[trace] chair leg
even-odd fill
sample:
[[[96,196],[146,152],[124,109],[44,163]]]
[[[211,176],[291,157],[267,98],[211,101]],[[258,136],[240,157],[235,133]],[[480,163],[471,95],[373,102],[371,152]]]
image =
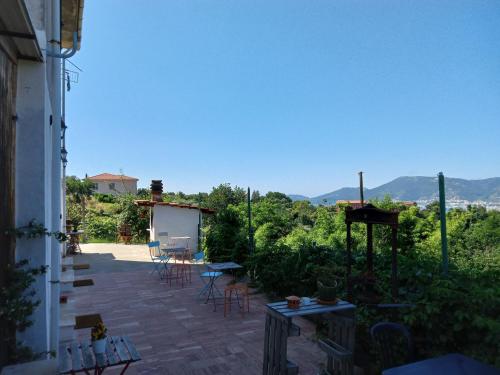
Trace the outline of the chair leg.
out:
[[[227,292],[229,291],[225,290],[224,293],[224,317],[226,317],[227,313]]]

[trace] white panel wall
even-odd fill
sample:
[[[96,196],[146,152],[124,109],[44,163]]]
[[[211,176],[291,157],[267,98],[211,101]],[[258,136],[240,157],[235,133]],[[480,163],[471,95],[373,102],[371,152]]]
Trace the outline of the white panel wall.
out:
[[[153,209],[153,223],[151,233],[153,240],[158,240],[158,232],[168,232],[169,236],[174,237],[187,236],[191,237],[190,244],[190,248],[194,251],[198,251],[198,232],[199,210],[197,209],[182,208],[169,206],[155,205]]]

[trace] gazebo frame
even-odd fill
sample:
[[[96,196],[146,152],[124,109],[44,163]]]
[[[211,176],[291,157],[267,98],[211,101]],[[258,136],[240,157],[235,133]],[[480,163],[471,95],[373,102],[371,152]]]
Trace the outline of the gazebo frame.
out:
[[[351,228],[352,223],[358,222],[367,224],[367,271],[369,275],[373,275],[373,224],[387,225],[392,228],[392,236],[391,240],[392,250],[392,263],[391,286],[391,293],[393,302],[396,302],[398,292],[397,269],[397,243],[398,221],[399,211],[388,211],[379,209],[369,203],[361,208],[357,209],[353,209],[348,206],[345,211],[346,217],[345,221],[347,226],[347,260],[346,265],[347,269],[346,278],[348,298],[352,298],[352,280],[351,275],[352,257],[352,253],[351,249],[352,245]]]

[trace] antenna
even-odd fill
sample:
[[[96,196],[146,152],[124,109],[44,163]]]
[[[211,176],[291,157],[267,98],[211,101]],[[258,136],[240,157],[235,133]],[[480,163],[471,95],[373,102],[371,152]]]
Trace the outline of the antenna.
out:
[[[359,174],[360,194],[361,207],[365,206],[364,205],[364,200],[363,183],[363,172],[361,171],[357,174]]]

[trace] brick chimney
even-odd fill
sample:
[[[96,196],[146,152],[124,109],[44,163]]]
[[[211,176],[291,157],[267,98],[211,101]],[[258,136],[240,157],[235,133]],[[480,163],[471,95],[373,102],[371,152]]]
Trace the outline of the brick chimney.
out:
[[[152,180],[151,185],[151,189],[152,201],[161,202],[162,202],[162,198],[163,188],[162,180]]]

